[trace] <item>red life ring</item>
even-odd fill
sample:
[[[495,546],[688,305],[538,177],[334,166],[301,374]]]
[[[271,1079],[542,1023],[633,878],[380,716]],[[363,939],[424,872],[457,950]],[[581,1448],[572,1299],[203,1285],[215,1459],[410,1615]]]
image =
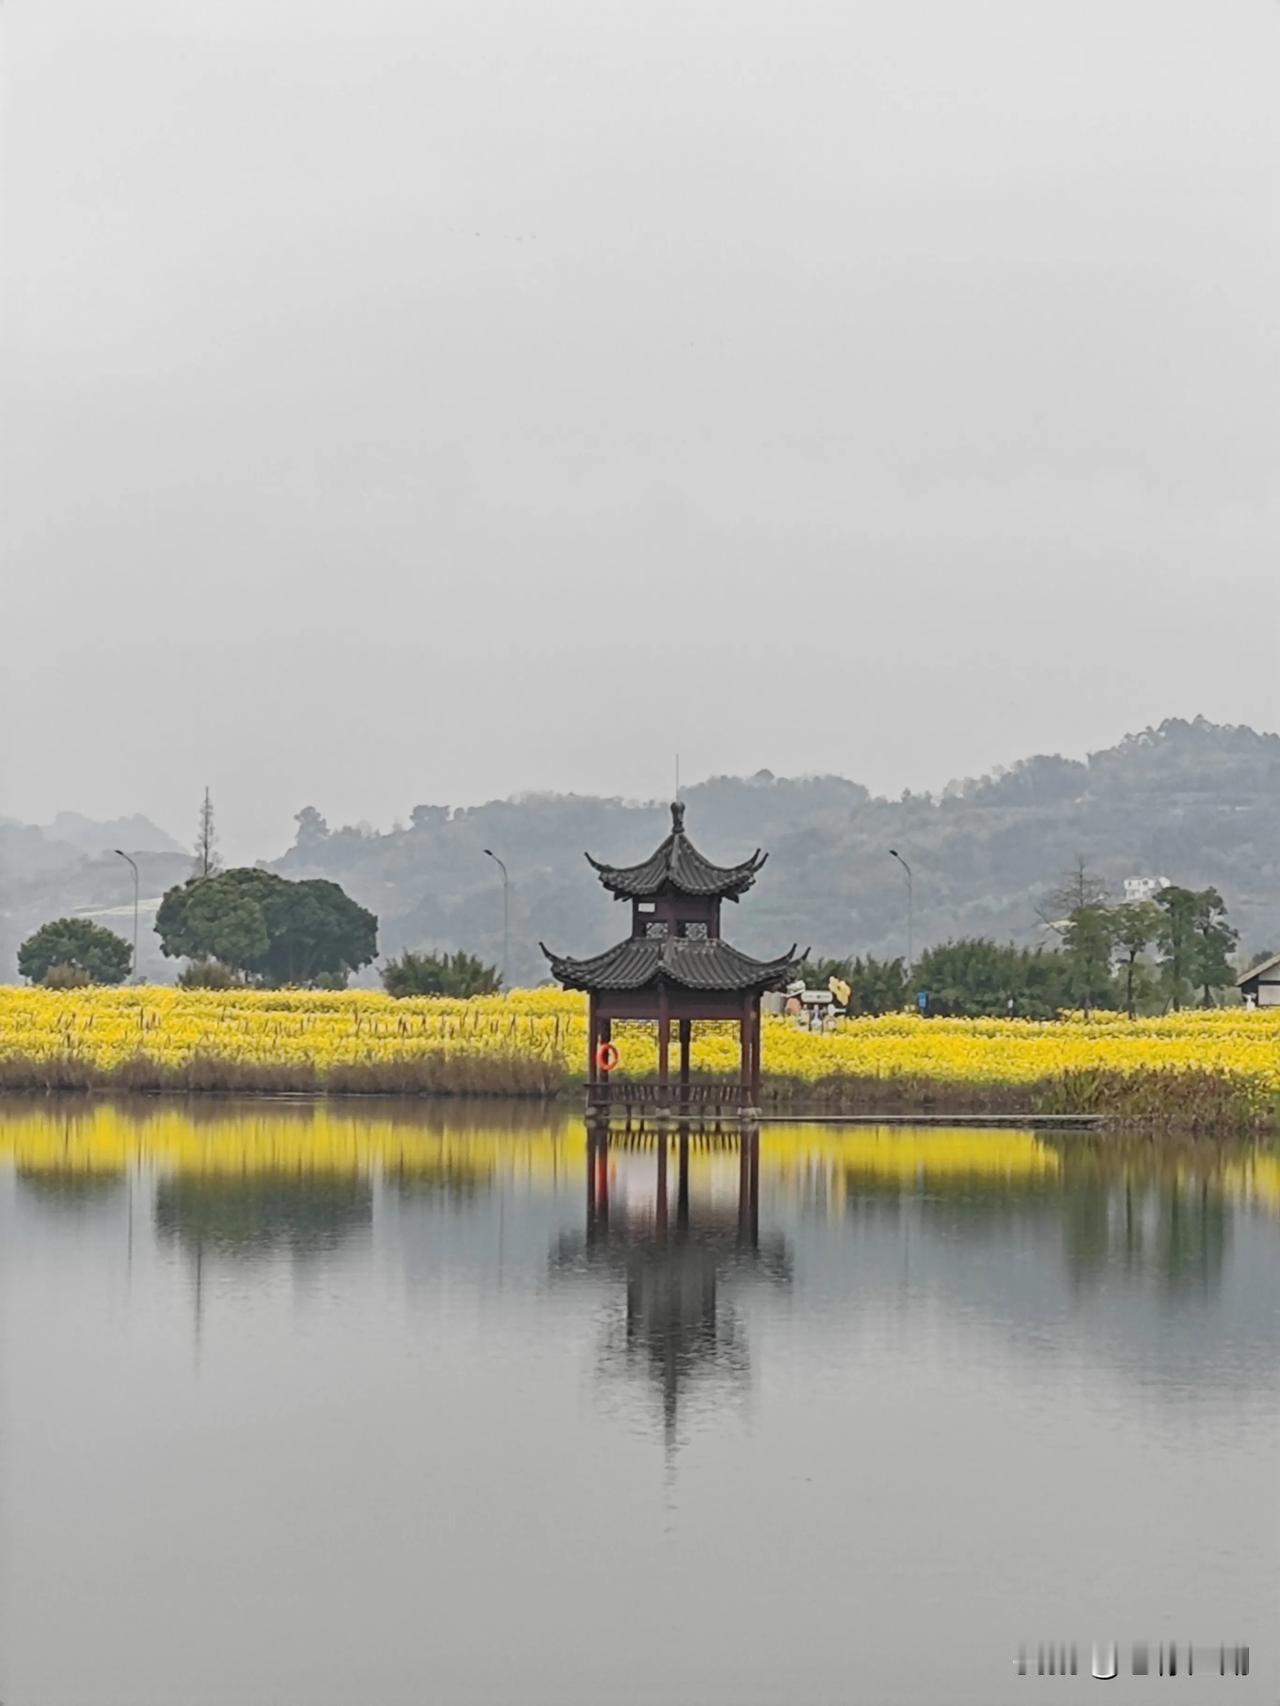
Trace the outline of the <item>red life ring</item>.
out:
[[[605,1041],[598,1046],[595,1056],[596,1065],[603,1072],[607,1074],[617,1066],[620,1058],[618,1048],[610,1041]]]

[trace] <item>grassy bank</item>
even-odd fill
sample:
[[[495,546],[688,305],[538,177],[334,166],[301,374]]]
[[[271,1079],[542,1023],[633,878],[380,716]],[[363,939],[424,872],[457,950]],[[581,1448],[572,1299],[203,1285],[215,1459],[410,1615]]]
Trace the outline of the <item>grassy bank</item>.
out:
[[[910,1076],[834,1075],[815,1081],[765,1075],[761,1097],[765,1111],[971,1117],[979,1115],[1099,1115],[1128,1129],[1242,1133],[1270,1129],[1276,1122],[1276,1101],[1253,1085],[1210,1070],[1066,1073],[1040,1080],[1014,1084]],[[552,1063],[516,1053],[478,1057],[437,1052],[402,1060],[335,1063],[324,1068],[316,1063],[237,1062],[202,1053],[169,1063],[140,1052],[105,1066],[77,1057],[36,1059],[18,1054],[0,1058],[0,1092],[109,1092],[119,1094],[283,1094],[574,1099],[578,1080]]]
[[[368,1094],[549,1099],[574,1093],[586,1066],[585,1003],[576,995],[541,990],[476,1001],[394,1000],[371,992],[0,989],[0,1090]],[[1116,1014],[1060,1022],[923,1020],[911,1015],[848,1021],[826,1035],[800,1031],[783,1018],[765,1020],[763,1039],[766,1108],[895,1114],[1102,1114],[1131,1126],[1192,1131],[1257,1129],[1271,1122],[1280,1090],[1280,1015],[1234,1009],[1131,1022]],[[708,1025],[695,1028],[694,1065],[697,1077],[737,1079],[738,1063],[734,1026]],[[652,1027],[619,1025],[620,1079],[652,1077],[657,1067]]]

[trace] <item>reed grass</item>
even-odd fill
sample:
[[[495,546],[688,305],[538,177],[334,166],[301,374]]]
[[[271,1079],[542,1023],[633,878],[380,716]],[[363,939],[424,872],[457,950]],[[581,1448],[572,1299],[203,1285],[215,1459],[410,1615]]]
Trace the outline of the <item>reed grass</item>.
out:
[[[323,1065],[313,1060],[262,1062],[198,1052],[178,1061],[163,1061],[141,1050],[108,1065],[71,1051],[64,1055],[38,1056],[15,1053],[0,1057],[0,1091],[108,1091],[126,1093],[170,1093],[277,1094],[288,1093],[553,1098],[565,1089],[567,1075],[555,1060],[518,1052],[477,1055],[443,1049],[381,1060],[337,1061]]]
[[[831,1074],[814,1080],[767,1073],[760,1088],[765,1109],[893,1115],[1089,1115],[1131,1131],[1242,1133],[1273,1127],[1279,1111],[1273,1094],[1255,1079],[1206,1068],[1065,1071],[1030,1082],[969,1081],[920,1075]],[[410,1056],[320,1063],[313,1060],[264,1062],[198,1052],[180,1061],[163,1061],[141,1050],[108,1065],[78,1052],[39,1056],[16,1053],[0,1056],[0,1092],[71,1092],[355,1095],[570,1100],[579,1093],[579,1081],[556,1057],[515,1050],[483,1054],[443,1049]],[[699,1074],[696,1082],[715,1083],[715,1076]]]

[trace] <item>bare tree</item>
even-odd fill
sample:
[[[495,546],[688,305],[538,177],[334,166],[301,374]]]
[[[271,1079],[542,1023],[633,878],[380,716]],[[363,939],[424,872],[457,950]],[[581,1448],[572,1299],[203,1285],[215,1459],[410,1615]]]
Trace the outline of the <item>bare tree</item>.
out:
[[[217,850],[217,840],[214,823],[214,811],[209,789],[206,785],[199,815],[197,839],[195,845],[194,872],[197,877],[208,877],[217,871],[221,862]]]
[[[1077,854],[1073,865],[1061,878],[1057,886],[1047,893],[1042,903],[1036,907],[1036,912],[1043,925],[1064,936],[1073,915],[1085,908],[1097,907],[1105,903],[1106,882],[1089,869],[1083,854]]]

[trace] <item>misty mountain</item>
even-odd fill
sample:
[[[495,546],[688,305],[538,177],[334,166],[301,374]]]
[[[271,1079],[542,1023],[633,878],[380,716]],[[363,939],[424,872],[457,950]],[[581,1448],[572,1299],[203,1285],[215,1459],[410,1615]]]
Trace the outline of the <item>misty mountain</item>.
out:
[[[16,949],[30,932],[51,918],[82,913],[131,939],[133,912],[133,875],[129,865],[112,850],[118,846],[133,857],[139,868],[139,967],[145,975],[170,982],[176,966],[161,955],[150,928],[157,900],[166,888],[190,875],[192,860],[175,839],[141,814],[102,821],[64,810],[45,828],[0,818],[0,981],[17,980]]]
[[[727,927],[745,950],[766,956],[794,941],[824,953],[902,954],[906,946],[905,875],[887,852],[896,846],[914,869],[915,951],[962,933],[1033,942],[1043,935],[1036,904],[1080,853],[1118,894],[1125,877],[1148,874],[1221,889],[1247,949],[1280,944],[1280,736],[1197,720],[1169,720],[1080,761],[1038,755],[992,775],[952,783],[938,796],[909,794],[889,801],[840,776],[782,779],[764,771],[748,778],[716,778],[684,790],[689,834],[710,857],[732,863],[762,845],[771,859]],[[272,867],[285,876],[329,876],[379,915],[381,949],[464,946],[496,962],[502,949],[500,873],[483,850],[490,847],[507,863],[511,878],[511,973],[521,983],[546,976],[537,940],[575,954],[603,947],[627,930],[625,911],[602,888],[581,854],[627,863],[647,855],[670,827],[666,804],[545,794],[473,806],[419,805],[407,827],[383,834],[349,828],[330,831],[316,810],[301,813],[297,844]]]
[[[186,850],[171,836],[142,814],[102,821],[94,820],[74,811],[61,811],[42,832],[49,841],[67,844],[80,853],[92,857],[120,848],[134,855],[139,851],[181,853]]]
[[[896,955],[906,949],[905,881],[887,849],[897,847],[914,869],[915,951],[962,933],[1030,943],[1043,935],[1036,904],[1080,853],[1118,895],[1125,877],[1148,874],[1221,889],[1246,951],[1280,945],[1280,736],[1197,720],[1169,720],[1080,761],[1039,754],[987,776],[950,783],[939,795],[911,794],[889,801],[840,776],[715,778],[684,790],[689,835],[711,858],[734,863],[760,845],[771,855],[754,888],[726,921],[735,941],[750,952],[770,956],[796,942],[822,953]],[[466,948],[498,963],[502,953],[502,881],[486,847],[505,860],[511,877],[511,975],[522,984],[547,975],[537,941],[577,954],[606,946],[628,929],[627,913],[601,887],[582,854],[626,864],[646,856],[669,830],[668,805],[572,795],[531,795],[469,807],[419,804],[406,825],[381,834],[363,826],[331,828],[314,805],[300,812],[297,842],[270,866],[287,878],[326,876],[379,916],[382,954],[413,948]],[[0,973],[12,979],[18,941],[45,918],[93,907],[131,905],[131,875],[118,858],[86,859],[45,832],[0,825],[5,878]],[[190,856],[163,850],[142,855],[144,897],[190,874]],[[175,966],[148,950],[145,917],[142,970],[171,977]],[[9,859],[21,849],[23,876],[10,874]]]

